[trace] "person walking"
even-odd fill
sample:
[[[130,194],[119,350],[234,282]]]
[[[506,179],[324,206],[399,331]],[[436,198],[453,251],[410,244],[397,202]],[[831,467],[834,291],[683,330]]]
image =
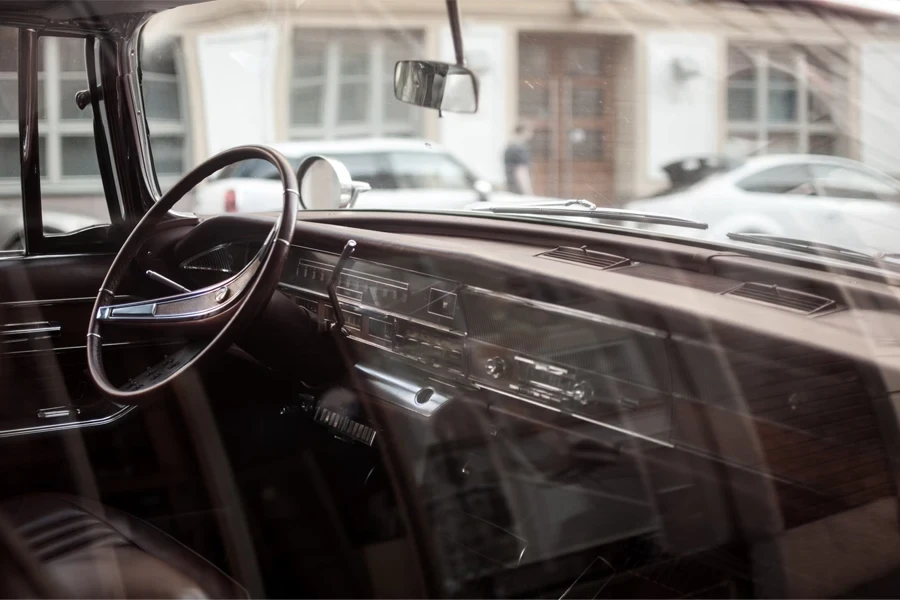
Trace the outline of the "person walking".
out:
[[[528,125],[520,123],[516,127],[511,140],[504,153],[504,162],[508,192],[523,195],[534,195],[531,179],[531,153],[529,144],[533,136],[533,131]]]

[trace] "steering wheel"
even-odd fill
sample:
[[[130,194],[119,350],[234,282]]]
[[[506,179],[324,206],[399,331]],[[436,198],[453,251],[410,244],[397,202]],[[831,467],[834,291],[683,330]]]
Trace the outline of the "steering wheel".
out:
[[[262,146],[241,146],[223,152],[210,158],[187,174],[151,207],[128,237],[112,263],[96,299],[88,327],[87,346],[89,372],[96,385],[111,398],[124,404],[141,404],[200,361],[223,351],[233,342],[240,330],[266,306],[277,285],[290,248],[298,211],[299,191],[297,176],[285,157],[273,149]],[[197,290],[161,298],[123,304],[113,304],[117,288],[154,227],[170,209],[200,182],[224,167],[248,159],[262,159],[277,167],[283,187],[283,210],[258,253],[239,273],[220,283]],[[104,369],[102,351],[103,329],[113,327],[142,327],[155,331],[210,332],[203,340],[191,340],[182,348],[120,387],[110,382]]]

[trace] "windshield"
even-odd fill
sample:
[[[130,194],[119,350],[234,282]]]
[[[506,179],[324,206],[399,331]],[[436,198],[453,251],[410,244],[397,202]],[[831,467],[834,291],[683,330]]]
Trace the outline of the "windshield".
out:
[[[900,49],[900,21],[887,10],[858,11],[849,0],[823,9],[785,7],[775,2],[700,2],[691,7],[653,0],[618,3],[572,1],[501,8],[475,1],[462,3],[467,66],[479,77],[480,99],[477,114],[441,113],[399,102],[393,92],[395,63],[409,59],[453,61],[453,46],[443,2],[430,0],[427,16],[414,2],[333,7],[324,0],[290,3],[268,0],[247,3],[220,0],[163,11],[149,21],[142,34],[142,89],[157,177],[163,191],[190,167],[225,148],[248,143],[270,144],[282,150],[294,164],[313,153],[344,161],[353,179],[369,183],[373,191],[354,207],[369,210],[466,211],[482,218],[546,219],[565,226],[602,226],[590,220],[553,214],[521,215],[471,209],[496,204],[531,204],[558,199],[584,199],[595,205],[672,216],[710,224],[706,230],[657,226],[654,233],[735,244],[727,234],[767,234],[845,247],[870,254],[900,252],[900,140],[893,117],[900,108]],[[254,162],[231,166],[197,189],[191,209],[206,214],[273,210],[280,200],[272,191],[274,170]]]

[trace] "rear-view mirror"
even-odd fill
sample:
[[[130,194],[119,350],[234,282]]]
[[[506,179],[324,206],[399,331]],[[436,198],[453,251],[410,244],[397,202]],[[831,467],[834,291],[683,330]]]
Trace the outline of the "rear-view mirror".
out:
[[[395,97],[400,101],[418,106],[456,113],[476,113],[478,106],[478,85],[477,76],[467,68],[447,63],[432,61],[409,60],[398,62],[395,67],[394,82]]]

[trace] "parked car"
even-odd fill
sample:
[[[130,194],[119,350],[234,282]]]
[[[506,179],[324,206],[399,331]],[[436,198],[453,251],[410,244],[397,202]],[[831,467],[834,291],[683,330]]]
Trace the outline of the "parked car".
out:
[[[740,164],[719,162],[716,168],[701,165],[698,159],[689,159],[681,163],[693,163],[696,169],[678,169],[672,164],[666,169],[669,175],[687,173],[685,177],[673,176],[672,188],[661,195],[627,204],[626,209],[652,212],[689,218],[709,223],[709,230],[697,234],[719,240],[724,239],[727,233],[757,233],[800,238],[867,251],[900,251],[900,182],[877,170],[852,160],[821,155],[771,155],[752,158]],[[689,174],[699,171],[706,175],[691,183]]]
[[[353,208],[366,209],[400,209],[433,210],[460,209],[473,202],[492,200],[515,202],[534,199],[493,189],[492,185],[472,172],[457,158],[436,144],[421,139],[393,138],[366,138],[347,140],[285,143],[273,146],[287,157],[296,168],[308,155],[323,155],[340,160],[348,169],[353,179],[369,183],[372,189],[359,197]],[[250,159],[221,171],[216,178],[197,190],[193,211],[202,214],[273,211],[281,206],[281,190],[276,169],[264,161]]]

